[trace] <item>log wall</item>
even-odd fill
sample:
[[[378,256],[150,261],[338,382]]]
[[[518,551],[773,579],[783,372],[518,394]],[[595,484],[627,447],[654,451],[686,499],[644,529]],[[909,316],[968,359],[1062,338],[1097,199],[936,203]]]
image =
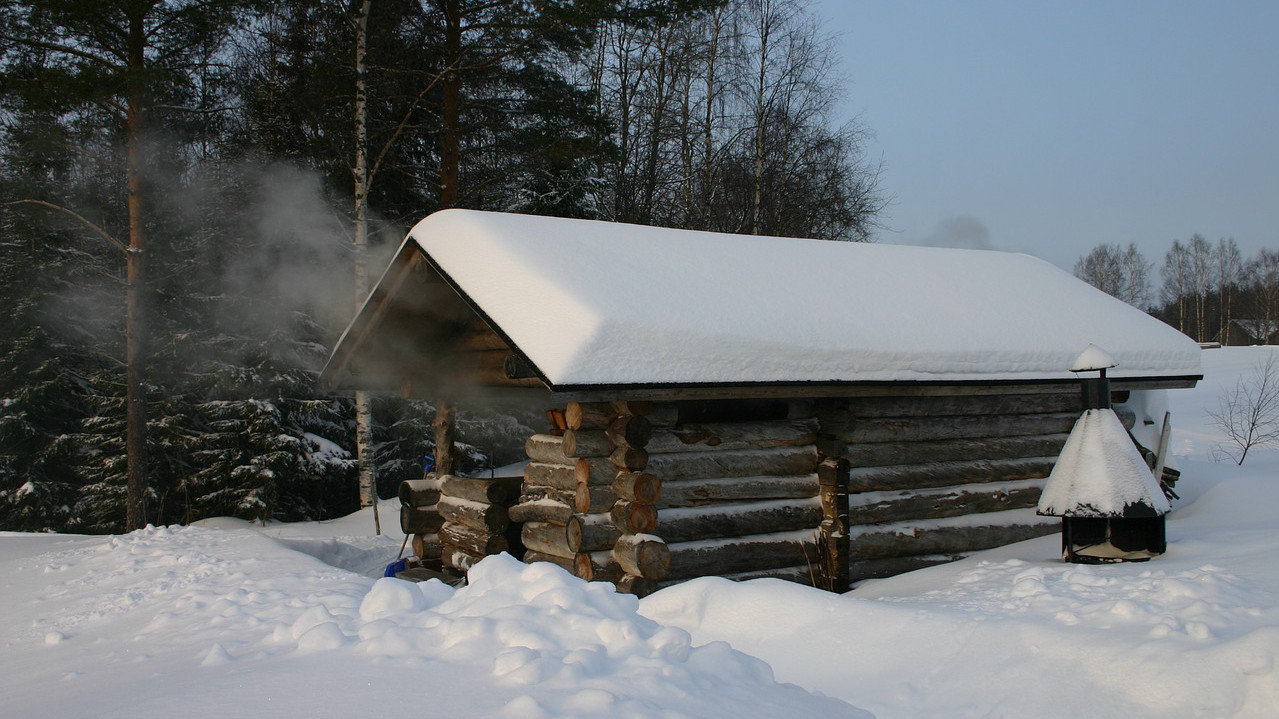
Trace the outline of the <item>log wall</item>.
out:
[[[973,396],[857,398],[819,401],[815,407],[822,429],[819,445],[824,455],[840,462],[838,471],[848,486],[847,563],[850,581],[883,576],[960,558],[968,553],[1059,531],[1059,521],[1033,514],[1041,489],[1081,409],[1077,389],[1062,392]],[[1120,409],[1120,417],[1130,427],[1134,417]]]

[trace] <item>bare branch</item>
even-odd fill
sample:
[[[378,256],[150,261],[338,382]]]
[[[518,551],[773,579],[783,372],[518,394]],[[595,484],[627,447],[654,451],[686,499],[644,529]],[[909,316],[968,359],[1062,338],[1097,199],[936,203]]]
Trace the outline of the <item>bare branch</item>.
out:
[[[72,210],[63,206],[40,200],[24,199],[1,204],[5,207],[26,204],[44,207],[68,215],[120,251],[126,253],[130,252],[130,248],[119,241],[101,227]]]

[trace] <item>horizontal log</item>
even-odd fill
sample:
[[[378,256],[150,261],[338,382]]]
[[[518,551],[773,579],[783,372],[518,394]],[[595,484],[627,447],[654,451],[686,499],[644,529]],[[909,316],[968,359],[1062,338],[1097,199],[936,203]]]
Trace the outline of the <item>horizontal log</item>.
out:
[[[575,467],[575,482],[577,486],[610,486],[619,471],[608,458],[582,458],[577,460]]]
[[[511,521],[517,523],[542,522],[564,526],[574,513],[574,508],[566,504],[549,499],[541,499],[515,505],[508,510],[508,515]]]
[[[848,485],[849,493],[873,491],[919,489],[967,484],[1012,481],[1016,480],[1046,478],[1051,471],[1057,458],[1045,456],[1032,458],[987,460],[971,462],[938,462],[921,464],[857,467],[849,470]]]
[[[642,416],[625,415],[616,418],[607,426],[606,433],[613,445],[644,449],[652,434],[653,428],[646,418]]]
[[[639,502],[631,502],[622,500],[615,503],[609,512],[615,526],[624,534],[641,534],[653,532],[657,526],[658,516],[656,508],[651,504]]]
[[[817,438],[817,420],[803,420],[702,424],[687,424],[668,429],[654,430],[645,448],[650,454],[704,451],[721,451],[803,446],[813,444]]]
[[[576,430],[585,429],[604,429],[619,414],[609,402],[584,403],[570,402],[566,408],[565,413],[567,428]]]
[[[668,579],[686,579],[703,576],[714,576],[815,563],[818,557],[815,532],[801,531],[714,540],[667,544],[672,558]]]
[[[848,443],[923,441],[950,439],[968,439],[1069,433],[1082,412],[1073,411],[1045,414],[880,418],[852,421],[838,437]],[[1135,414],[1122,408],[1116,412],[1126,427],[1130,429],[1135,422]]]
[[[436,506],[441,516],[447,521],[457,523],[492,534],[502,534],[509,525],[507,509],[500,505],[488,504],[444,496]]]
[[[547,562],[555,564],[563,568],[571,574],[576,576],[577,568],[577,558],[572,556],[566,557],[541,552],[533,550],[530,550],[525,553],[523,561],[529,564],[536,562]]]
[[[781,579],[807,586],[814,586],[814,582],[818,581],[814,573],[814,568],[807,564],[783,567],[753,571],[732,573],[722,576],[735,581],[745,581],[764,578]],[[663,587],[675,583],[667,581],[662,583]]]
[[[972,416],[981,415],[1003,415],[1072,412],[1078,414],[1082,409],[1079,391],[1075,390],[1034,394],[1011,394],[976,396],[914,397],[879,397],[855,398],[846,401],[840,409],[852,418],[913,417],[956,415]]]
[[[509,550],[509,544],[505,536],[490,534],[463,525],[445,521],[439,532],[440,541],[443,545],[459,549],[473,556],[486,556]]]
[[[527,522],[521,529],[521,540],[527,550],[564,558],[571,558],[577,552],[569,546],[567,527],[554,524],[538,522]]]
[[[848,515],[848,524],[880,524],[917,519],[940,518],[1000,511],[1035,506],[1042,491],[1043,479],[991,484],[975,484],[938,490],[924,491],[913,490],[851,494]]]
[[[569,507],[574,507],[576,503],[576,489],[558,489],[550,487],[531,485],[523,485],[519,499],[517,504],[523,504],[548,499]]]
[[[422,559],[431,560],[439,560],[441,556],[441,545],[438,535],[434,533],[419,533],[413,535],[412,544],[414,555]]]
[[[619,538],[613,549],[613,554],[619,566],[628,574],[656,581],[663,579],[670,570],[671,555],[667,544],[653,535],[626,535]]]
[[[814,497],[818,495],[818,482],[815,474],[792,476],[765,476],[698,479],[685,479],[663,482],[661,486],[661,497],[654,503],[660,508],[702,506],[719,502]]]
[[[969,462],[979,460],[993,460],[1058,456],[1069,435],[1061,433],[1046,435],[1020,437],[880,443],[850,444],[843,448],[843,455],[854,468],[900,465],[915,465],[944,462]]]
[[[966,554],[935,554],[852,561],[850,568],[850,581],[860,581],[872,578],[883,578],[963,559]]]
[[[579,485],[576,490],[574,507],[577,512],[590,514],[591,513],[607,512],[617,500],[617,495],[611,486],[593,486]]]
[[[621,593],[634,595],[641,598],[648,596],[659,589],[660,585],[656,582],[652,580],[628,574],[621,577],[617,582],[617,591]]]
[[[991,548],[1057,532],[1061,526],[1059,521],[1030,515],[1021,521],[986,525],[974,525],[977,515],[969,515],[954,525],[935,524],[920,528],[909,523],[871,527],[854,527],[850,533],[850,557],[853,561],[915,555],[961,553]],[[1007,513],[999,512],[991,515],[1003,515]]]
[[[614,451],[614,445],[612,441],[604,430],[579,430],[567,429],[564,435],[561,448],[563,454],[570,458],[597,457],[607,457]]]
[[[458,548],[444,546],[442,554],[442,562],[445,567],[450,567],[460,572],[466,573],[470,568],[483,559],[483,557],[470,554]]]
[[[440,488],[438,479],[418,479],[401,481],[398,494],[402,504],[413,507],[425,507],[436,503],[440,496]]]
[[[643,414],[653,428],[666,427],[671,427],[677,424],[679,420],[679,408],[677,404],[671,403],[653,403],[642,403],[648,405],[648,411]],[[634,414],[641,414],[638,411]],[[614,402],[615,407],[618,403]]]
[[[438,509],[438,504],[425,507],[413,507],[406,505],[401,505],[400,518],[401,531],[405,534],[415,534],[422,533],[426,534],[438,532],[444,521]]]
[[[590,581],[601,581],[616,582],[621,579],[624,573],[614,557],[611,548],[610,550],[579,554],[576,559],[577,563],[577,576]]]
[[[612,548],[621,534],[608,513],[600,514],[576,514],[569,519],[565,528],[568,549],[573,552],[593,552]]]
[[[649,454],[643,449],[624,447],[617,447],[609,457],[609,459],[616,469],[626,471],[636,471],[643,470],[647,467],[649,460]]]
[[[562,490],[575,490],[578,483],[577,472],[574,466],[570,465],[531,461],[524,467],[524,484],[531,486],[537,486],[550,487]]]
[[[657,528],[652,532],[670,543],[808,529],[816,529],[822,520],[821,500],[814,498],[787,499],[752,502],[715,504],[702,507],[669,509],[658,512]]]
[[[812,445],[807,446],[713,452],[691,452],[675,454],[654,454],[649,459],[647,471],[666,482],[685,478],[712,478],[735,477],[806,475],[814,472],[818,462],[817,451]]]
[[[611,486],[614,496],[618,499],[655,504],[662,498],[662,482],[656,476],[646,472],[622,472],[617,474]]]
[[[527,456],[535,462],[574,466],[575,459],[566,455],[563,446],[564,438],[548,434],[536,434],[529,437],[525,443],[525,451]]]
[[[446,496],[489,504],[511,505],[519,496],[522,477],[474,478],[459,477],[454,475],[444,475],[440,480],[441,491]]]

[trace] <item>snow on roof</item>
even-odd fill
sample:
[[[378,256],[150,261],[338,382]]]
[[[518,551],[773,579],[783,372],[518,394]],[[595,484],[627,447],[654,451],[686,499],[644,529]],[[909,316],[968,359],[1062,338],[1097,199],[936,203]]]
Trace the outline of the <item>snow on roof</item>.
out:
[[[1113,409],[1088,409],[1077,421],[1042,492],[1038,505],[1038,514],[1053,516],[1096,517],[1134,517],[1164,515],[1171,510],[1171,506]]]
[[[1070,372],[1096,371],[1116,367],[1116,362],[1105,351],[1095,345],[1090,343],[1086,349],[1075,359],[1070,368]]]
[[[1115,378],[1198,375],[1200,349],[1181,333],[1037,258],[1013,253],[760,237],[466,210],[448,210],[428,216],[414,227],[409,237],[551,382],[558,387],[621,384],[1075,379],[1068,371],[1080,348],[1092,342],[1107,348],[1120,366]]]

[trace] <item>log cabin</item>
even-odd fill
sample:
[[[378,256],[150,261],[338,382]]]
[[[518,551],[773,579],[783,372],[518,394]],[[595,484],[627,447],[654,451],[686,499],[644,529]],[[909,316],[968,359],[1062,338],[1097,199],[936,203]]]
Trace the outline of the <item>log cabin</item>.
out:
[[[1035,515],[1036,501],[1081,407],[1079,381],[1067,368],[1088,343],[1104,347],[1119,364],[1110,374],[1117,412],[1143,452],[1158,446],[1163,391],[1193,386],[1199,378],[1199,346],[1175,330],[1043,261],[1023,254],[735,235],[465,210],[446,210],[418,222],[339,341],[320,378],[329,389],[379,391],[464,404],[508,392],[533,393],[547,406],[548,430],[526,438],[527,463],[520,477],[473,480],[442,476],[404,490],[433,504],[406,513],[405,529],[421,552],[439,551],[443,565],[462,571],[486,554],[507,550],[527,561],[551,561],[586,579],[607,581],[636,594],[699,576],[780,577],[842,592],[853,582],[956,559],[967,553],[1058,531],[1057,521]]]

